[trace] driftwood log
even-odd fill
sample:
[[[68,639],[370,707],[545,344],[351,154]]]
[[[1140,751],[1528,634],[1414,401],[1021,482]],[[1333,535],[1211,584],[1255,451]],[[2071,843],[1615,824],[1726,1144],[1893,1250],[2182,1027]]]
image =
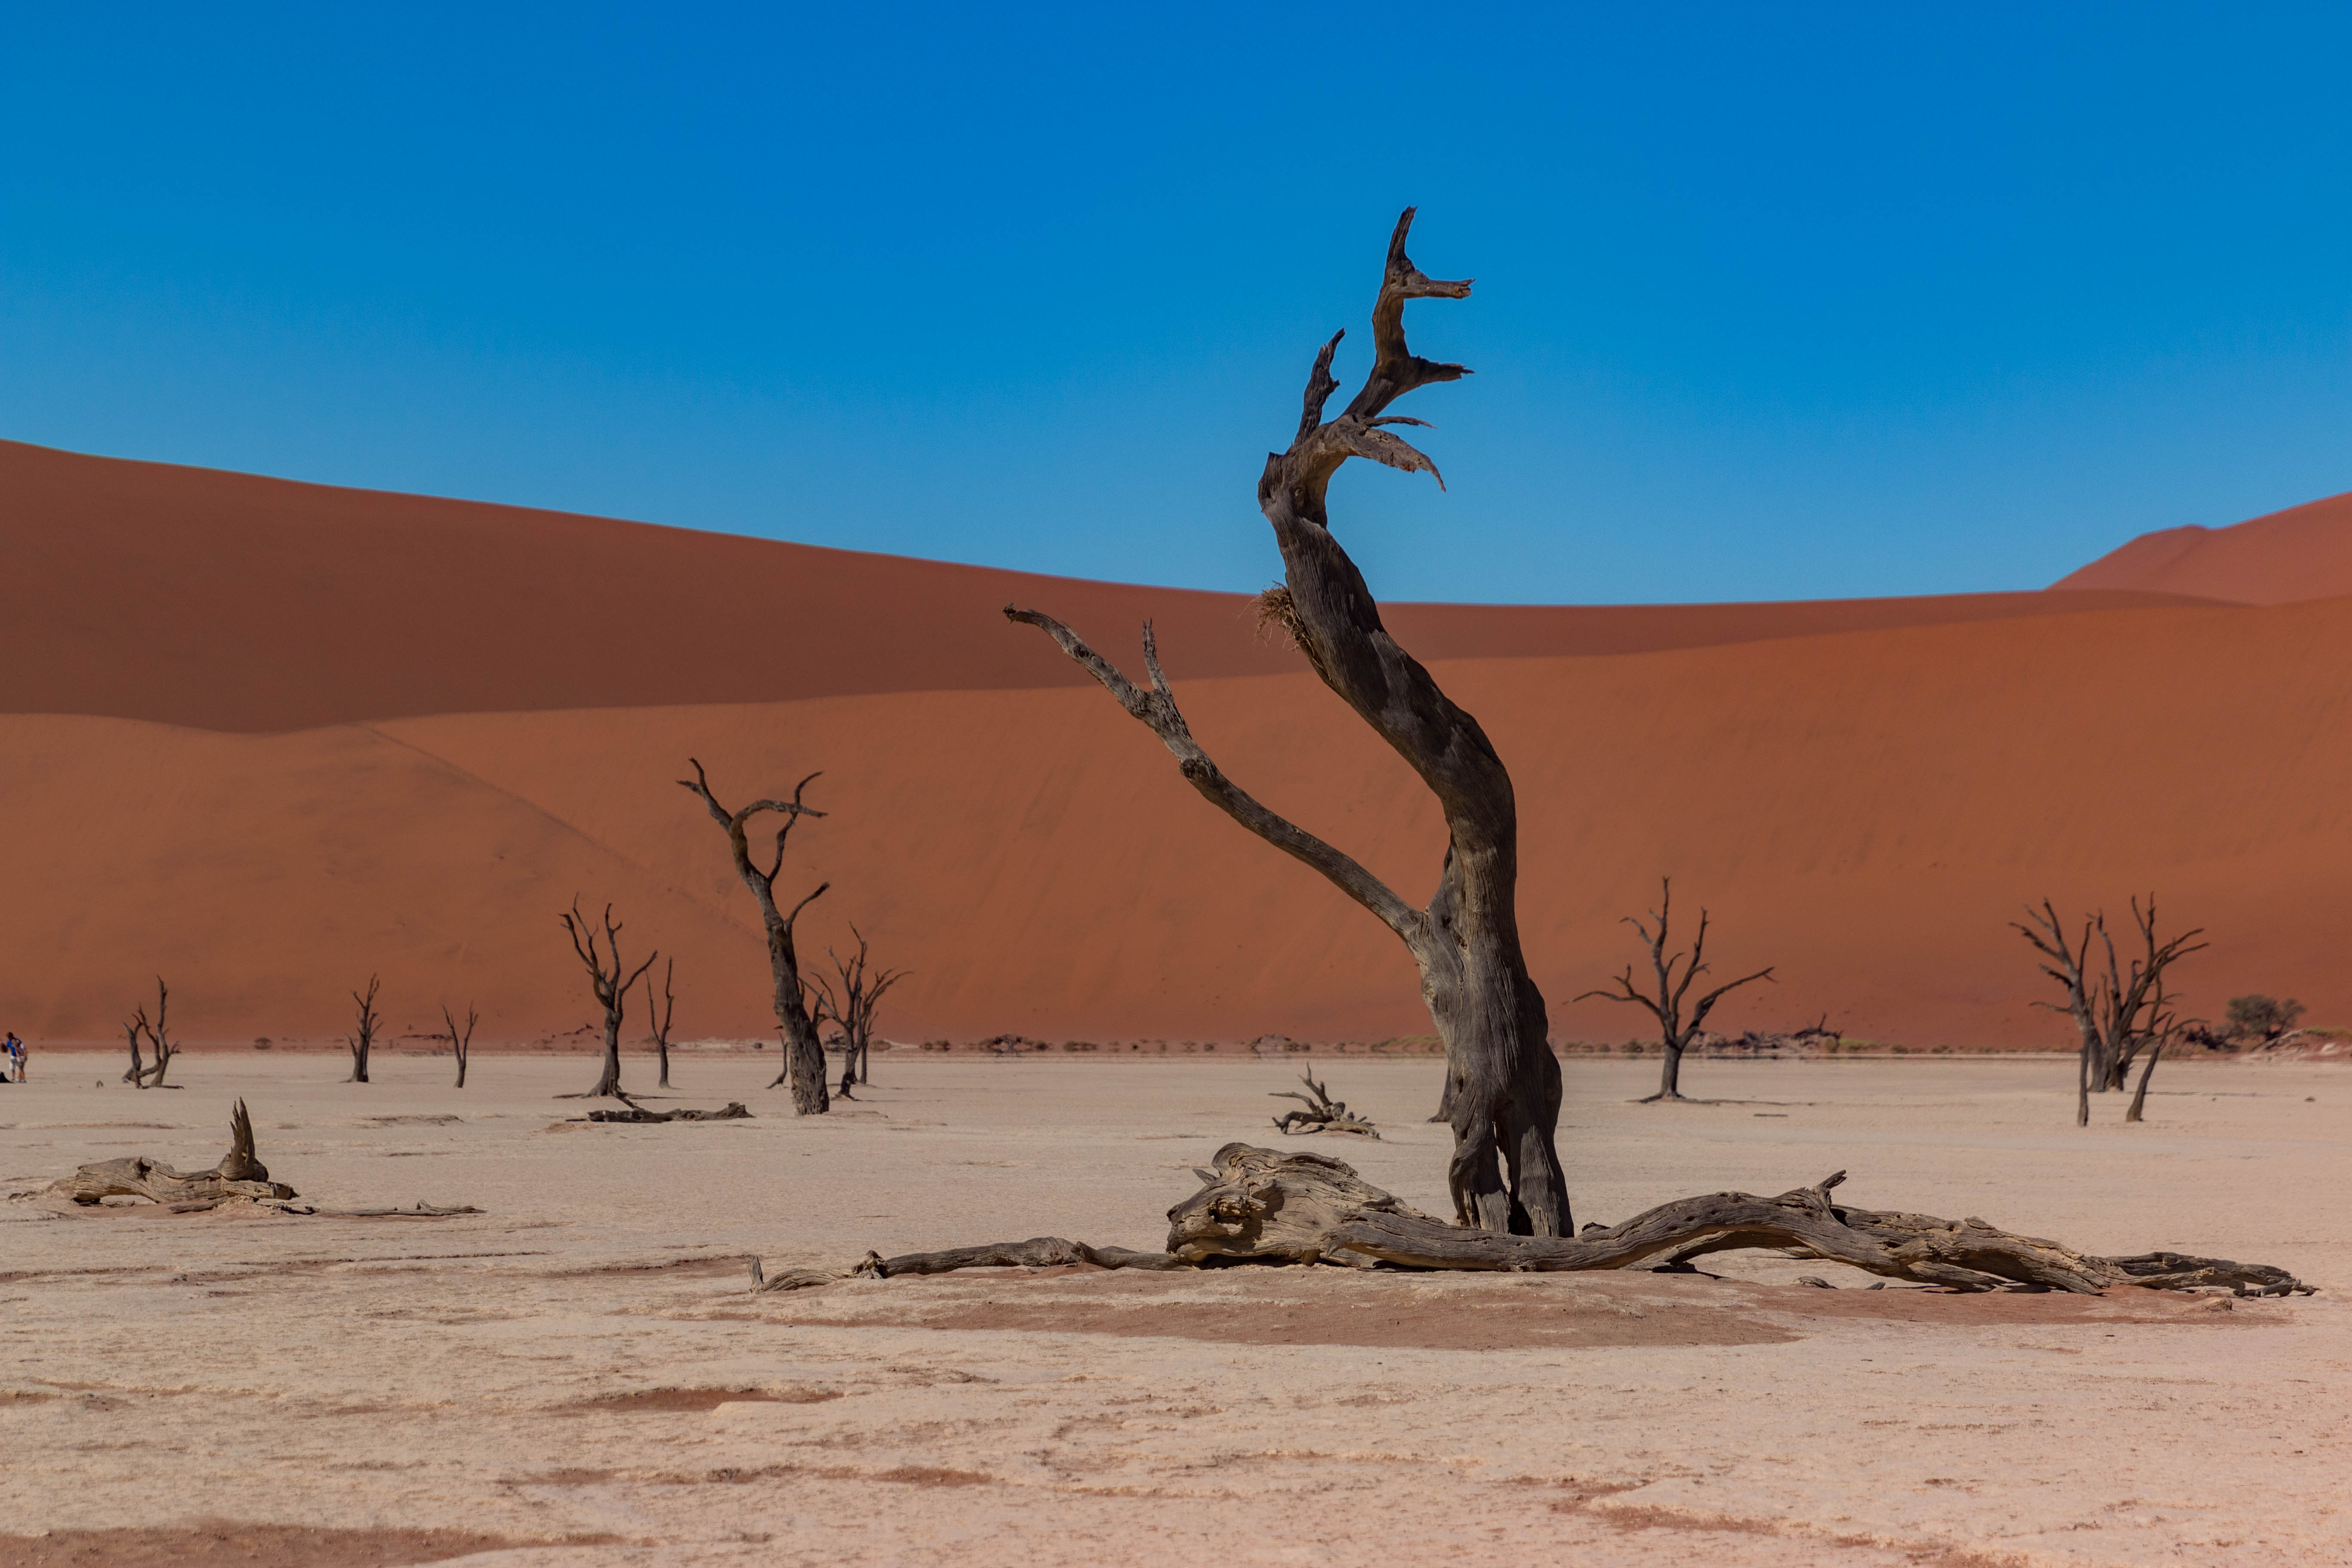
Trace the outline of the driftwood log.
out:
[[[1307,1109],[1283,1112],[1273,1119],[1277,1130],[1286,1134],[1331,1132],[1357,1134],[1378,1140],[1381,1135],[1369,1119],[1349,1110],[1346,1103],[1331,1100],[1326,1085],[1316,1081],[1308,1069],[1302,1071],[1302,1079],[1309,1092],[1304,1095],[1297,1091],[1276,1091],[1268,1097],[1299,1100]]]
[[[268,1171],[256,1156],[254,1130],[245,1103],[239,1099],[231,1115],[231,1149],[213,1169],[191,1173],[181,1172],[143,1156],[125,1157],[82,1166],[37,1195],[62,1195],[80,1205],[95,1205],[110,1196],[142,1197],[167,1206],[210,1205],[229,1199],[283,1200],[298,1196],[289,1185],[271,1181]]]
[[[2225,1287],[2241,1295],[2284,1295],[2313,1289],[2277,1267],[2161,1252],[2117,1258],[2084,1255],[2056,1242],[2009,1233],[1974,1217],[1959,1221],[1847,1206],[1830,1200],[1844,1172],[1775,1197],[1723,1193],[1676,1200],[1613,1226],[1589,1225],[1575,1237],[1529,1237],[1454,1224],[1418,1211],[1360,1179],[1350,1166],[1324,1155],[1283,1152],[1236,1142],[1220,1149],[1200,1191],[1171,1208],[1165,1251],[1139,1252],[1047,1237],[883,1258],[875,1254],[840,1270],[802,1270],[768,1279],[756,1258],[750,1265],[754,1291],[786,1291],[852,1278],[936,1273],[975,1267],[1087,1265],[1161,1269],[1272,1262],[1446,1270],[1573,1271],[1643,1268],[1691,1272],[1689,1260],[1710,1253],[1753,1248],[1841,1263],[1887,1278],[1968,1292],[2010,1288],[2093,1293],[2126,1284],[2160,1289]]]
[[[646,1124],[677,1121],[697,1121],[749,1119],[752,1115],[742,1102],[729,1102],[722,1110],[683,1109],[663,1111],[648,1111],[623,1094],[627,1109],[619,1110],[600,1110],[588,1112],[584,1119],[588,1121],[629,1124]]]

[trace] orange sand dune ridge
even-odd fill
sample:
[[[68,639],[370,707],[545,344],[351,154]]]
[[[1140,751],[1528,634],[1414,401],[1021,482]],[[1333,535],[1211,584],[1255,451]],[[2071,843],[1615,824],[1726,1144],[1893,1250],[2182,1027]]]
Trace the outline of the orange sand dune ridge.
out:
[[[834,884],[807,917],[806,947],[841,942],[853,918],[910,977],[892,997],[887,1035],[1363,1038],[1426,1029],[1410,963],[1368,915],[1201,803],[1152,737],[1092,688],[864,694],[752,704],[443,715],[257,737],[69,715],[0,718],[0,795],[18,830],[0,839],[0,1022],[47,1037],[105,1037],[159,970],[173,981],[175,1017],[200,1037],[328,1034],[344,1022],[348,989],[380,971],[396,1029],[437,1027],[437,1001],[482,1005],[485,1037],[522,1038],[580,1026],[590,1009],[554,917],[574,896],[615,902],[629,944],[677,954],[683,1035],[754,1035],[767,1027],[761,943],[715,827],[674,780],[699,755],[725,798],[772,792],[821,767],[811,799],[832,814],[796,834],[786,885]],[[1722,1026],[1787,1025],[1819,1015],[1864,1037],[2063,1046],[2067,1024],[2029,1006],[2047,990],[2007,921],[2043,892],[2071,910],[2158,889],[2168,923],[2208,926],[2214,945],[2179,971],[2192,1013],[2249,989],[2299,995],[2321,1022],[2352,1020],[2342,943],[2352,864],[2352,599],[2286,606],[2114,609],[1621,655],[1442,661],[1436,674],[1483,722],[1514,771],[1524,825],[1523,926],[1560,1037],[1619,1038],[1635,1031],[1625,1011],[1569,1000],[1635,954],[1619,916],[1650,902],[1661,872],[1715,912],[1721,970],[1778,964],[1780,983],[1738,992],[1717,1015]],[[1444,846],[1440,819],[1415,779],[1308,675],[1180,679],[1194,729],[1225,769],[1271,805],[1345,847],[1412,898],[1426,897]],[[1080,622],[1116,655],[1130,639]],[[997,622],[971,636],[1034,637]]]
[[[2352,595],[2352,492],[2318,500],[2221,529],[2182,527],[2142,535],[2052,584],[2056,590],[2167,592],[2248,604],[2282,604]]]

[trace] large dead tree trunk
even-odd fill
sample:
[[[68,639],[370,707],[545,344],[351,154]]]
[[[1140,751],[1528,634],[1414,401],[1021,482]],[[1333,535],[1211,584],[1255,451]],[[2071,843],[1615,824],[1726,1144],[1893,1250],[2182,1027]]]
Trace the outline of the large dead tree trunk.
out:
[[[369,1083],[369,1063],[373,1042],[382,1019],[373,1005],[379,990],[379,978],[372,974],[364,994],[358,991],[351,993],[357,1008],[354,1032],[346,1037],[352,1059],[352,1073],[349,1082]]]
[[[227,1198],[289,1199],[298,1195],[292,1187],[270,1180],[267,1168],[257,1160],[251,1121],[243,1100],[236,1100],[231,1117],[231,1149],[213,1169],[187,1173],[139,1155],[85,1165],[52,1184],[47,1192],[82,1205],[94,1205],[110,1196],[142,1197],[165,1205],[216,1203]]]
[[[1225,777],[1193,739],[1161,672],[1148,624],[1143,647],[1152,690],[1142,692],[1060,622],[1037,611],[1006,607],[1008,617],[1041,627],[1169,746],[1192,786],[1244,826],[1317,870],[1386,924],[1407,947],[1420,971],[1423,998],[1446,1048],[1450,1120],[1456,1142],[1448,1178],[1459,1220],[1492,1230],[1559,1237],[1573,1229],[1568,1192],[1554,1142],[1561,1089],[1543,997],[1528,973],[1516,920],[1517,817],[1511,778],[1484,731],[1387,632],[1363,576],[1331,532],[1325,498],[1330,479],[1352,457],[1438,477],[1434,464],[1385,427],[1423,422],[1383,413],[1409,391],[1468,374],[1464,366],[1422,360],[1407,348],[1402,314],[1410,299],[1468,297],[1471,283],[1426,278],[1405,253],[1412,208],[1397,221],[1371,317],[1376,360],[1364,386],[1339,416],[1324,419],[1339,333],[1316,357],[1297,435],[1286,450],[1269,455],[1257,494],[1286,564],[1286,581],[1261,598],[1265,616],[1286,629],[1320,679],[1417,772],[1442,805],[1451,838],[1433,897],[1416,910],[1349,856],[1268,810]]]
[[[599,1081],[584,1098],[616,1097],[620,1092],[620,1035],[625,1017],[626,994],[659,954],[652,952],[634,972],[625,970],[616,938],[623,926],[613,921],[611,905],[606,906],[602,918],[603,940],[601,948],[597,932],[586,921],[576,898],[572,910],[559,917],[591,979],[593,994],[604,1012],[603,1062]]]
[[[908,972],[890,969],[868,970],[869,942],[852,921],[850,929],[857,945],[854,958],[845,960],[830,947],[826,954],[835,970],[840,988],[838,992],[821,974],[812,981],[819,1000],[814,1017],[818,1021],[829,1018],[842,1028],[845,1068],[841,1082],[845,1093],[856,1083],[870,1081],[870,1047],[880,1000]]]
[[[1698,975],[1709,969],[1703,957],[1710,917],[1703,905],[1697,932],[1685,969],[1677,981],[1675,971],[1685,955],[1668,952],[1671,899],[1671,878],[1662,878],[1661,909],[1651,913],[1657,925],[1654,932],[1637,917],[1623,918],[1643,937],[1654,961],[1655,998],[1635,986],[1632,964],[1615,980],[1622,991],[1592,990],[1580,994],[1574,1001],[1592,997],[1637,1004],[1651,1013],[1659,1026],[1665,1055],[1660,1091],[1638,1103],[1679,1100],[1679,1069],[1684,1053],[1703,1030],[1706,1018],[1724,994],[1755,980],[1771,980],[1772,967],[1733,980],[1701,995],[1685,1020],[1681,1011],[1688,990]]]
[[[701,763],[690,758],[697,778],[677,782],[698,796],[728,836],[733,867],[754,898],[765,930],[772,973],[774,1008],[785,1059],[772,1088],[788,1082],[795,1112],[803,1115],[826,1113],[830,1103],[822,1047],[806,1003],[805,989],[798,970],[793,929],[799,913],[830,887],[823,882],[788,912],[779,911],[772,885],[780,872],[789,834],[801,817],[825,815],[802,804],[801,795],[818,774],[813,773],[800,782],[791,801],[758,800],[733,813],[715,800]],[[753,861],[748,844],[747,824],[759,814],[777,813],[783,818],[775,835],[772,858],[764,870]]]
[[[751,1263],[754,1290],[790,1290],[850,1278],[929,1274],[976,1267],[1090,1265],[1164,1269],[1252,1263],[1328,1264],[1356,1268],[1506,1271],[1687,1270],[1689,1259],[1721,1251],[1757,1248],[1844,1264],[1892,1279],[1967,1291],[2010,1287],[2090,1293],[2126,1285],[2163,1289],[2226,1286],[2240,1294],[2282,1295],[2311,1289],[2283,1268],[2165,1252],[2123,1257],[2084,1255],[2055,1242],[2009,1233],[1975,1218],[1956,1222],[1920,1215],[1868,1211],[1831,1202],[1844,1172],[1773,1198],[1728,1192],[1669,1202],[1614,1226],[1590,1226],[1574,1237],[1528,1237],[1464,1227],[1419,1212],[1366,1182],[1339,1159],[1231,1143],[1219,1150],[1199,1192],[1171,1209],[1165,1250],[1155,1252],[1090,1247],[1050,1237],[885,1258],[874,1254],[842,1269],[797,1271],[768,1279],[756,1258]]]

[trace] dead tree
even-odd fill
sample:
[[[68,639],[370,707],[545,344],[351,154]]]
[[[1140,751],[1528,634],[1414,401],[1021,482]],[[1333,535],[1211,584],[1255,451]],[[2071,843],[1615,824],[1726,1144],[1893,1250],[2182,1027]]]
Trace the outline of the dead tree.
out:
[[[1285,1134],[1336,1132],[1364,1135],[1378,1141],[1381,1136],[1369,1118],[1349,1111],[1347,1104],[1330,1099],[1327,1086],[1313,1079],[1310,1069],[1302,1069],[1302,1079],[1309,1092],[1304,1095],[1297,1091],[1273,1091],[1268,1097],[1295,1099],[1302,1102],[1307,1110],[1285,1111],[1273,1119],[1277,1129]]]
[[[2159,943],[2156,935],[2157,903],[2152,893],[2144,912],[2135,897],[2131,912],[2145,952],[2126,964],[2120,959],[2101,910],[2085,917],[2079,942],[2071,940],[2047,898],[2039,910],[2028,907],[2029,922],[2011,922],[2041,955],[2042,971],[2066,989],[2064,1003],[2037,1002],[2035,1005],[2070,1015],[2079,1037],[2077,1126],[2088,1125],[2090,1093],[2123,1089],[2132,1060],[2147,1050],[2141,1089],[2126,1120],[2136,1121],[2162,1043],[2176,1026],[2168,1004],[2167,972],[2173,962],[2210,944],[2190,942],[2201,928]],[[2095,962],[2095,942],[2105,958],[2104,973]]]
[[[1434,463],[1386,427],[1423,422],[1383,413],[1405,393],[1468,374],[1464,366],[1420,359],[1408,349],[1402,317],[1409,300],[1467,298],[1471,283],[1426,278],[1405,253],[1412,208],[1396,223],[1371,317],[1376,360],[1361,390],[1337,417],[1323,416],[1337,383],[1330,366],[1342,332],[1323,346],[1313,365],[1296,436],[1286,450],[1269,455],[1256,493],[1286,564],[1285,580],[1260,597],[1262,617],[1286,631],[1319,678],[1416,771],[1444,809],[1450,844],[1429,904],[1416,910],[1350,857],[1269,810],[1226,777],[1193,738],[1161,671],[1149,622],[1142,648],[1151,689],[1144,691],[1052,616],[1007,605],[1008,618],[1040,627],[1168,746],[1191,786],[1243,826],[1315,869],[1389,927],[1415,960],[1430,1015],[1446,1047],[1449,1118],[1455,1139],[1448,1182],[1458,1220],[1496,1231],[1560,1237],[1573,1230],[1570,1202],[1554,1140],[1561,1092],[1559,1066],[1549,1045],[1546,1003],[1528,972],[1516,918],[1517,840],[1515,795],[1506,766],[1481,728],[1387,632],[1365,579],[1330,530],[1326,489],[1343,462],[1355,456],[1437,478]]]
[[[868,970],[868,942],[852,922],[850,930],[857,943],[855,958],[845,961],[830,947],[826,952],[836,972],[840,987],[838,994],[821,975],[811,981],[819,997],[814,1016],[817,1020],[830,1019],[842,1027],[845,1056],[844,1091],[858,1082],[870,1082],[870,1047],[879,1001],[889,989],[907,975],[906,970]]]
[[[2312,1289],[2281,1268],[2158,1251],[2118,1258],[2082,1254],[2055,1242],[2003,1231],[1976,1217],[1958,1222],[1915,1214],[1870,1211],[1830,1201],[1845,1172],[1772,1198],[1722,1192],[1664,1204],[1613,1226],[1591,1225],[1574,1237],[1531,1237],[1466,1228],[1414,1210],[1334,1158],[1312,1153],[1285,1153],[1236,1142],[1219,1150],[1199,1192],[1171,1208],[1164,1251],[1101,1247],[1049,1237],[884,1258],[873,1253],[845,1268],[800,1270],[769,1279],[755,1258],[750,1267],[754,1291],[792,1290],[849,1279],[933,1274],[976,1267],[1212,1268],[1240,1262],[1446,1270],[1579,1271],[1639,1268],[1688,1271],[1690,1259],[1717,1252],[1757,1248],[1840,1263],[1887,1278],[1967,1292],[2009,1288],[2093,1293],[2125,1285],[2169,1289],[2222,1287],[2241,1295],[2308,1294]]]
[[[168,987],[159,974],[157,978],[158,1000],[154,1019],[151,1022],[142,1005],[135,1010],[134,1018],[125,1028],[131,1037],[132,1067],[131,1080],[140,1088],[163,1088],[169,1065],[177,1049],[168,1036]],[[139,1065],[137,1038],[142,1032],[154,1050],[154,1065],[142,1069]]]
[[[813,773],[798,784],[791,801],[760,799],[733,813],[716,801],[698,760],[688,758],[697,778],[677,782],[698,796],[728,836],[734,868],[755,900],[766,932],[773,991],[773,1007],[783,1047],[784,1063],[771,1089],[789,1082],[795,1114],[824,1114],[830,1107],[824,1057],[798,969],[793,928],[799,913],[830,887],[823,882],[786,913],[778,910],[772,887],[781,868],[789,834],[801,817],[825,815],[802,804],[801,795],[818,774]],[[783,817],[776,831],[773,855],[764,870],[753,861],[748,841],[748,823],[766,811]]]
[[[652,952],[635,971],[626,971],[616,940],[623,926],[613,921],[611,905],[605,906],[602,919],[604,945],[600,948],[597,931],[584,919],[576,898],[571,910],[558,917],[571,937],[576,953],[590,974],[593,994],[604,1012],[604,1048],[602,1071],[597,1084],[583,1098],[617,1097],[620,1092],[620,1033],[625,1016],[626,994],[659,954]]]
[[[1676,964],[1686,961],[1681,952],[1668,953],[1671,894],[1671,878],[1662,878],[1661,909],[1650,913],[1657,924],[1654,932],[1638,918],[1627,916],[1622,922],[1633,925],[1650,948],[1654,972],[1654,998],[1635,985],[1632,964],[1615,981],[1622,991],[1592,990],[1580,994],[1575,1001],[1592,997],[1637,1004],[1651,1013],[1660,1026],[1665,1058],[1659,1091],[1637,1103],[1683,1100],[1677,1087],[1683,1054],[1702,1031],[1705,1021],[1717,1001],[1729,991],[1756,980],[1771,980],[1772,967],[1733,980],[1701,995],[1685,1020],[1681,1008],[1694,981],[1709,968],[1702,956],[1710,918],[1703,905],[1697,932],[1679,980],[1675,976]]]
[[[144,1088],[146,1072],[141,1048],[141,1041],[144,1013],[124,1023],[130,1055],[130,1066],[120,1081],[131,1082],[137,1088]]]
[[[478,1014],[469,1003],[467,1022],[461,1030],[457,1025],[446,1003],[442,1005],[448,1037],[451,1041],[457,1066],[456,1088],[461,1089],[465,1087],[471,1036],[478,1021]]]
[[[674,1011],[674,959],[666,961],[665,980],[661,1008],[656,1012],[649,986],[647,1005],[651,1036],[658,1055],[658,1088],[669,1089],[669,1038]]]
[[[373,1005],[379,990],[379,978],[372,974],[365,992],[353,991],[351,994],[358,1008],[354,1032],[345,1037],[352,1059],[352,1074],[348,1082],[369,1083],[369,1059],[373,1039],[382,1019]]]
[[[143,1156],[126,1157],[79,1167],[72,1174],[53,1184],[47,1193],[87,1206],[111,1196],[141,1197],[169,1206],[209,1207],[231,1198],[290,1199],[298,1195],[290,1186],[271,1182],[268,1172],[257,1157],[253,1126],[244,1100],[238,1100],[231,1115],[231,1149],[213,1169],[191,1173],[181,1172]]]

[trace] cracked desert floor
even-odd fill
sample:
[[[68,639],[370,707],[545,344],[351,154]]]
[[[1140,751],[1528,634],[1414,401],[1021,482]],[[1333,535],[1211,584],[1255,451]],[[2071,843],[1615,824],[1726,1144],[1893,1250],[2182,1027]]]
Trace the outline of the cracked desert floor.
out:
[[[1221,1143],[1278,1141],[1266,1121],[1295,1067],[877,1058],[880,1084],[826,1119],[794,1120],[763,1053],[682,1054],[674,1104],[751,1103],[753,1121],[637,1127],[575,1123],[592,1060],[480,1056],[461,1092],[445,1058],[385,1056],[366,1087],[336,1057],[184,1055],[175,1090],[131,1091],[113,1058],[37,1057],[33,1084],[0,1089],[0,1187],[33,1188],[83,1163],[141,1152],[188,1169],[217,1159],[232,1100],[248,1100],[270,1172],[322,1206],[476,1204],[482,1215],[420,1221],[118,1209],[61,1219],[26,1201],[0,1205],[0,1564],[183,1564],[1090,1563],[2078,1564],[2352,1563],[2351,1072],[2326,1066],[2164,1065],[2141,1128],[2105,1096],[2087,1132],[2070,1127],[2071,1063],[2059,1058],[1689,1065],[1685,1087],[1721,1103],[1641,1107],[1656,1064],[1570,1059],[1561,1141],[1580,1224],[1711,1189],[1778,1193],[1846,1168],[1852,1202],[1990,1221],[2103,1253],[2171,1247],[2286,1266],[2321,1293],[2260,1302],[2127,1290],[2106,1299],[1881,1289],[1841,1268],[1751,1254],[1717,1261],[1726,1279],[1631,1274],[1478,1276],[1255,1268],[1176,1275],[988,1271],[751,1297],[745,1271],[1038,1234],[1156,1247],[1164,1212]],[[1301,1140],[1425,1209],[1445,1210],[1435,1061],[1318,1061],[1384,1140]]]

